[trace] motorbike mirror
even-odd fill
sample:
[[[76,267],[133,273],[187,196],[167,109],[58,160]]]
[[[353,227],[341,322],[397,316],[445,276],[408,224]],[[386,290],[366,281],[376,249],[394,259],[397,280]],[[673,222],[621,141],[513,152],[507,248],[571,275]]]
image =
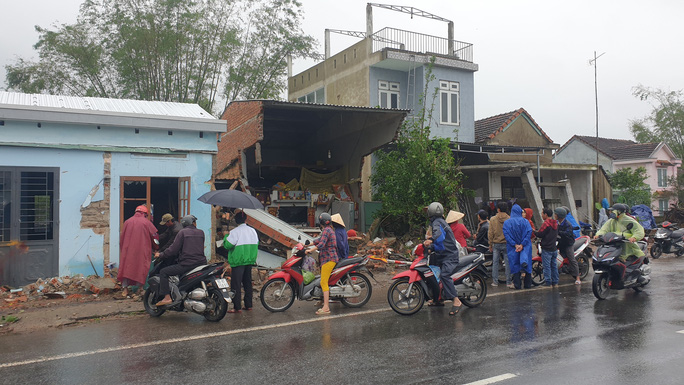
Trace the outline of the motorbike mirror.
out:
[[[310,241],[308,240],[305,241],[305,246],[308,246],[310,243]]]

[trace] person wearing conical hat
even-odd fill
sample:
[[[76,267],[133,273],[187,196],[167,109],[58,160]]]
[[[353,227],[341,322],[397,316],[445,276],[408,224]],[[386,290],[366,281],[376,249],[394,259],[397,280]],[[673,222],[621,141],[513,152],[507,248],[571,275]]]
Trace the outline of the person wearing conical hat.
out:
[[[345,225],[341,216],[338,212],[337,214],[332,215],[332,223],[336,238],[336,244],[338,256],[340,260],[345,259],[349,257],[349,252],[348,235],[345,228]]]
[[[446,221],[449,225],[452,230],[457,241],[463,248],[467,247],[466,239],[470,238],[471,234],[463,224],[459,222],[464,216],[464,214],[458,211],[450,210],[446,218]]]

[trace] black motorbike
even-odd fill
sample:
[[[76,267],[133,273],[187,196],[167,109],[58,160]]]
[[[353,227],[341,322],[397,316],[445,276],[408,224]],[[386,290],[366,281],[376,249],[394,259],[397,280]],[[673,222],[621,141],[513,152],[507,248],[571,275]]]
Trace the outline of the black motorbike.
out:
[[[651,268],[647,257],[643,257],[629,256],[624,262],[620,259],[623,243],[629,242],[624,236],[613,233],[607,233],[600,238],[597,242],[598,246],[593,257],[593,263],[594,275],[592,283],[592,290],[597,299],[605,300],[611,290],[618,290],[631,288],[638,292],[642,291],[642,288],[650,282],[650,278]],[[638,244],[642,251],[646,251],[646,242],[639,241]]]
[[[485,257],[483,266],[484,266],[489,276],[493,277],[492,271],[493,267],[493,251],[490,251],[488,246],[480,244],[476,244],[475,246],[466,248],[469,253],[480,253]],[[498,283],[502,284],[506,284],[506,277],[505,266],[508,262],[504,256],[500,254],[498,268],[499,272],[498,277]]]
[[[650,253],[653,258],[657,259],[664,253],[673,253],[679,257],[684,255],[684,229],[680,229],[675,225],[668,221],[664,221],[659,227],[653,238],[654,242],[651,248]]]
[[[204,316],[207,321],[217,322],[224,318],[228,308],[228,303],[232,302],[233,294],[226,279],[221,277],[223,270],[223,263],[217,263],[199,266],[180,276],[169,276],[169,286],[173,303],[158,308],[155,304],[164,297],[158,294],[160,282],[159,272],[165,264],[155,260],[155,265],[147,281],[150,287],[144,292],[143,302],[146,312],[153,317],[160,317],[166,310],[181,311],[190,311]]]

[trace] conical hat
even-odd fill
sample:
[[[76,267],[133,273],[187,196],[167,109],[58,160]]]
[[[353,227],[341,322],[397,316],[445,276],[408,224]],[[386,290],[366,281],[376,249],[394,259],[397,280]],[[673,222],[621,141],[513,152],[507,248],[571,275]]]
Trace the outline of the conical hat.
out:
[[[451,223],[455,222],[463,218],[464,216],[464,214],[460,212],[452,210],[450,210],[446,218],[446,222],[450,224]]]
[[[332,222],[336,223],[344,227],[345,227],[345,225],[342,218],[340,214],[339,213],[337,214],[332,215]]]

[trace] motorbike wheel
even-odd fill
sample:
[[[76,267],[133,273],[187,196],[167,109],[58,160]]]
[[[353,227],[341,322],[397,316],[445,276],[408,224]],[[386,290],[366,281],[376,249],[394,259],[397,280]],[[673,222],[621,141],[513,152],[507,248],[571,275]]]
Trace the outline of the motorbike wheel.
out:
[[[588,274],[590,265],[589,266],[589,261],[586,255],[580,255],[575,259],[577,260],[580,278],[582,280],[584,280]]]
[[[532,268],[531,277],[532,285],[537,286],[543,283],[544,283],[543,265],[541,261],[533,261]]]
[[[372,294],[372,288],[371,283],[367,277],[360,273],[352,272],[346,277],[342,283],[343,286],[349,285],[355,288],[358,287],[360,294],[358,297],[344,297],[340,299],[341,303],[346,307],[357,308],[364,306],[370,299]]]
[[[592,281],[592,289],[594,294],[597,299],[602,300],[606,299],[611,289],[608,287],[609,281],[609,275],[605,273],[600,274],[595,274]]]
[[[284,279],[279,278],[277,279],[269,280],[262,288],[260,294],[260,299],[263,306],[268,310],[272,312],[281,312],[286,310],[293,304],[295,297],[294,287],[290,284],[285,282]]]
[[[157,308],[156,304],[158,301],[157,297],[157,293],[151,289],[145,291],[143,298],[143,302],[145,310],[150,316],[154,317],[158,317],[162,315],[165,311],[164,309]]]
[[[504,258],[502,254],[499,259],[499,277],[498,279],[499,283],[504,284],[507,282],[506,272],[505,265],[509,262]]]
[[[479,290],[478,295],[470,295],[466,297],[459,297],[462,303],[468,307],[472,308],[480,306],[484,301],[486,297],[487,293],[487,286],[485,281],[485,277],[478,273],[472,273],[465,279],[469,279],[472,285]]]
[[[410,293],[406,293],[410,285],[408,278],[404,277],[394,281],[390,286],[388,290],[388,303],[394,311],[401,315],[412,315],[419,311],[423,306],[425,299],[425,294],[420,284],[414,283]]]
[[[208,292],[209,299],[214,305],[212,310],[206,310],[203,314],[206,320],[213,322],[217,322],[224,318],[227,312],[228,308],[228,304],[225,300],[222,293],[219,289],[215,288],[211,288]]]
[[[651,247],[650,252],[651,256],[653,259],[657,259],[661,256],[663,251],[662,246],[662,245],[658,243],[654,243]]]

